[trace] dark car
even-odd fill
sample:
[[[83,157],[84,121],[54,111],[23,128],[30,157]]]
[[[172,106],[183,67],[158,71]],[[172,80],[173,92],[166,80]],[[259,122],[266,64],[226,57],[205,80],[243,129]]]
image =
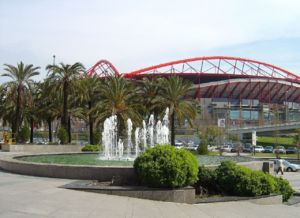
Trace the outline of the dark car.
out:
[[[231,151],[232,152],[239,152],[237,151],[242,152],[243,152],[243,147],[241,143],[234,143],[232,148]]]
[[[293,147],[288,147],[286,150],[286,154],[293,154],[297,153],[297,148]]]
[[[273,153],[273,147],[271,146],[266,146],[264,149],[264,153]]]
[[[249,143],[246,143],[243,148],[243,152],[246,152],[251,153],[253,150],[253,145]]]

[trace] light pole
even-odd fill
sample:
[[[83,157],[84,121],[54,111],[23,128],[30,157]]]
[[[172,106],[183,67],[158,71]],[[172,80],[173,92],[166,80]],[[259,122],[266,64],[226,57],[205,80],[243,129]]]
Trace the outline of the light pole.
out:
[[[53,65],[55,65],[55,61],[56,55],[54,53],[53,58]]]

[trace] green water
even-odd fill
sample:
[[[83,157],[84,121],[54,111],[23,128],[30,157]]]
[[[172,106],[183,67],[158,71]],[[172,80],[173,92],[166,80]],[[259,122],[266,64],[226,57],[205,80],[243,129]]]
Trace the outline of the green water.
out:
[[[106,166],[132,166],[134,161],[118,160],[98,160],[98,154],[63,154],[61,155],[44,155],[28,156],[18,157],[17,159],[24,161],[42,163],[54,164],[77,165],[83,165]],[[236,162],[246,162],[252,160],[250,157],[222,156],[196,155],[197,159],[198,159],[199,165],[217,165],[224,161],[228,160]]]

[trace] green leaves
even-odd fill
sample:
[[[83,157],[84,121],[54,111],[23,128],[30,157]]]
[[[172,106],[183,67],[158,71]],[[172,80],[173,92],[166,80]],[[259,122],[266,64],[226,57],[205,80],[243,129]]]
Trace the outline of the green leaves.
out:
[[[198,163],[195,157],[190,152],[183,149],[178,149],[170,145],[156,145],[155,147],[147,150],[136,159],[134,163],[134,167],[137,174],[142,183],[150,187],[165,188],[176,188],[194,184],[197,180],[198,167]]]

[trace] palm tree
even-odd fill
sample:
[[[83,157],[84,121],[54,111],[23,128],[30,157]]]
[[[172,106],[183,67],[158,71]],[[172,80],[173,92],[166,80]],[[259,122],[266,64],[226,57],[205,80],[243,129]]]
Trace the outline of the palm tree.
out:
[[[143,110],[143,106],[140,102],[139,95],[136,94],[136,88],[131,84],[123,77],[112,77],[105,80],[100,88],[99,99],[101,99],[90,112],[95,115],[96,119],[96,123],[102,122],[106,118],[112,115],[117,115],[118,119],[118,123],[119,127],[124,127],[121,129],[125,129],[127,119],[131,118],[134,124],[140,124],[142,120],[141,113]]]
[[[29,93],[28,91],[27,94],[28,95],[27,100],[26,106],[24,109],[24,118],[27,123],[29,123],[30,129],[30,143],[33,143],[34,128],[34,124],[41,123],[39,117],[39,103],[44,99],[41,99],[39,98],[40,94],[40,84],[38,83],[33,83],[30,87]]]
[[[75,92],[75,96],[79,97],[78,101],[82,104],[80,108],[83,108],[84,118],[87,123],[88,123],[89,127],[89,134],[90,144],[94,144],[94,122],[95,118],[94,114],[90,112],[94,107],[96,102],[100,100],[99,97],[100,89],[102,82],[102,80],[96,75],[90,76],[86,74],[81,78],[80,83],[80,88],[77,89],[77,92]]]
[[[159,93],[160,89],[160,83],[162,82],[162,78],[158,78],[156,77],[152,78],[148,78],[146,77],[139,81],[137,81],[138,89],[138,95],[139,93],[142,97],[141,99],[142,103],[145,107],[147,109],[145,115],[147,117],[151,114],[153,114],[157,116],[159,114],[160,110],[155,103],[156,98]]]
[[[49,65],[45,68],[50,71],[50,76],[49,78],[52,82],[54,90],[61,92],[63,97],[63,110],[61,118],[61,124],[63,128],[68,129],[69,125],[68,126],[69,118],[68,110],[69,98],[70,94],[73,90],[74,86],[74,81],[79,77],[80,73],[85,71],[84,67],[81,63],[77,62],[72,65],[66,65],[62,63],[59,64],[61,65]],[[69,140],[70,142],[70,137]]]
[[[29,89],[33,82],[32,77],[39,75],[38,69],[39,71],[40,67],[35,67],[31,64],[29,65],[25,65],[21,61],[16,67],[12,65],[6,64],[4,69],[7,72],[2,74],[2,76],[7,77],[8,77],[12,80],[4,84],[8,85],[11,89],[15,89],[16,93],[15,114],[12,121],[12,133],[17,140],[18,138],[18,132],[22,122],[23,108],[26,101],[25,96],[25,91]]]
[[[47,123],[48,127],[48,139],[50,143],[53,141],[52,132],[52,121],[57,118],[61,117],[62,108],[61,110],[62,103],[61,105],[61,93],[56,93],[53,88],[54,85],[53,85],[49,79],[47,79],[43,81],[45,82],[40,83],[38,99],[38,110],[39,118]]]
[[[160,84],[160,90],[155,102],[156,106],[162,109],[168,107],[169,109],[171,128],[171,144],[175,146],[175,119],[180,126],[184,119],[187,119],[190,125],[192,125],[192,120],[196,117],[197,111],[196,105],[194,100],[187,98],[188,91],[191,91],[193,84],[189,81],[188,81],[176,76],[171,77],[163,79]]]

